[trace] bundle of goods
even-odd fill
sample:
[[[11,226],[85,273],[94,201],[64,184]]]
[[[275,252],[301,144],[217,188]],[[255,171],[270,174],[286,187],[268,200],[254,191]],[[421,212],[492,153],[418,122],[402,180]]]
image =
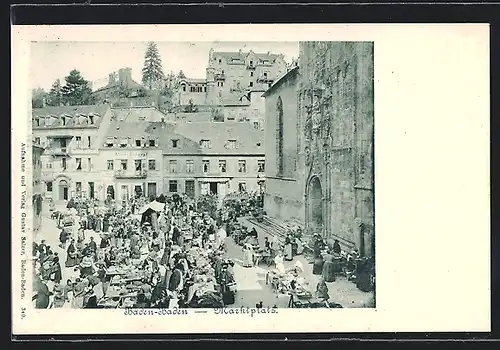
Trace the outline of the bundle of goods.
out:
[[[196,298],[196,300],[193,299],[192,307],[197,308],[220,308],[224,307],[223,299],[221,294],[222,293],[209,291]]]

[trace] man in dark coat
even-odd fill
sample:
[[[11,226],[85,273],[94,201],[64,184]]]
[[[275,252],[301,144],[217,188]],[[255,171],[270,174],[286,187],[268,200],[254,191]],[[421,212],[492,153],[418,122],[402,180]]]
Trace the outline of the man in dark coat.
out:
[[[172,292],[177,291],[181,283],[182,279],[182,267],[178,264],[177,264],[173,271],[168,284],[168,290]]]

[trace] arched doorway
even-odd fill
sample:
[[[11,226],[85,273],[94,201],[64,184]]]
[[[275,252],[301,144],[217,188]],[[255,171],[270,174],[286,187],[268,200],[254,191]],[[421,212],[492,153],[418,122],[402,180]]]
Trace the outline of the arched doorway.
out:
[[[309,181],[308,192],[308,208],[309,226],[313,231],[315,233],[322,233],[323,229],[323,211],[322,188],[321,183],[319,177],[315,176]]]
[[[68,183],[66,180],[62,179],[59,182],[59,192],[58,190],[59,196],[59,200],[68,200],[68,187],[69,189]]]

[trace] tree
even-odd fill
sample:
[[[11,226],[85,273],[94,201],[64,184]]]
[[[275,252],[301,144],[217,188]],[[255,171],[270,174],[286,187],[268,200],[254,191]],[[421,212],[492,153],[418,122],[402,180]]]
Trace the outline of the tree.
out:
[[[32,108],[41,108],[45,107],[45,100],[47,96],[47,93],[41,88],[37,88],[32,90]]]
[[[186,79],[186,77],[182,70],[180,70],[177,77],[179,79]]]
[[[144,66],[142,70],[142,83],[150,89],[158,89],[162,87],[165,78],[162,67],[162,62],[156,44],[153,42],[149,42],[145,55]]]
[[[64,104],[73,105],[80,105],[91,104],[95,101],[92,96],[92,91],[89,86],[89,82],[83,78],[78,70],[74,69],[69,74],[65,79],[66,84],[61,88],[62,101]]]
[[[60,106],[62,102],[61,83],[59,79],[57,79],[53,84],[50,91],[49,92],[47,98],[47,105],[52,106]]]

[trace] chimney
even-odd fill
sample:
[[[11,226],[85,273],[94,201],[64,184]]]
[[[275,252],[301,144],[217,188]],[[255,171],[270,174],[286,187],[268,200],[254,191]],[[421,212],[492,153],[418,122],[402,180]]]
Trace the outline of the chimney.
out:
[[[111,73],[107,76],[109,76],[108,82],[108,85],[113,85],[116,81],[116,77],[114,72],[112,73]]]

